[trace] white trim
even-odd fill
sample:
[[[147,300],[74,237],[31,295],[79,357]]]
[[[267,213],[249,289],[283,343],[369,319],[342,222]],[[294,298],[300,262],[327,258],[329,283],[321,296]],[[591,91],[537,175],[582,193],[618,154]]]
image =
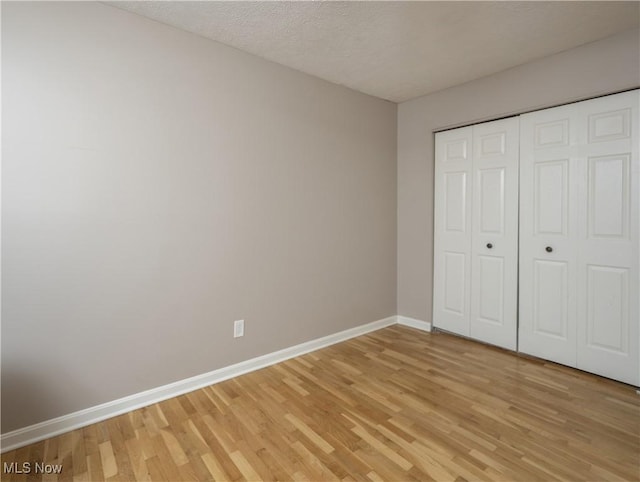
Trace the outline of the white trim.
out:
[[[428,322],[412,318],[401,316],[397,316],[397,322],[398,324],[410,327],[427,332],[431,332],[432,326],[430,322]]]
[[[140,408],[156,403],[244,374],[359,336],[374,331],[396,324],[398,321],[396,315],[287,348],[209,372],[125,397],[9,432],[0,436],[1,453],[27,445]]]

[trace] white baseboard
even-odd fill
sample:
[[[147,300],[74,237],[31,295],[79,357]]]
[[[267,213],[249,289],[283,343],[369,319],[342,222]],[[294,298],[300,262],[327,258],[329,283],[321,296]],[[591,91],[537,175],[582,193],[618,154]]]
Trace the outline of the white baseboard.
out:
[[[140,408],[180,395],[256,370],[374,331],[396,324],[399,317],[392,316],[294,346],[189,378],[112,401],[19,429],[0,435],[0,452],[6,452],[30,444]]]
[[[423,321],[412,318],[401,316],[397,316],[397,322],[398,324],[410,327],[427,332],[431,332],[432,326],[430,322]]]

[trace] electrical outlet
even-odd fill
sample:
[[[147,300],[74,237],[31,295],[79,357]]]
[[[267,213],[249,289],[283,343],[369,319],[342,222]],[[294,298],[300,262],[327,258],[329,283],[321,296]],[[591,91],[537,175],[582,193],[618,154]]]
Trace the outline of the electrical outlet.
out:
[[[234,323],[234,338],[240,337],[244,336],[244,320],[236,320]]]

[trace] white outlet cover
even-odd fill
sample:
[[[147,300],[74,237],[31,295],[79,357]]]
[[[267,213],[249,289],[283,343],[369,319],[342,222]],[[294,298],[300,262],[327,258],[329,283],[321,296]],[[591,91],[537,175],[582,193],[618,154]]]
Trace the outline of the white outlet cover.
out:
[[[240,337],[244,336],[244,320],[236,320],[234,323],[234,338]]]

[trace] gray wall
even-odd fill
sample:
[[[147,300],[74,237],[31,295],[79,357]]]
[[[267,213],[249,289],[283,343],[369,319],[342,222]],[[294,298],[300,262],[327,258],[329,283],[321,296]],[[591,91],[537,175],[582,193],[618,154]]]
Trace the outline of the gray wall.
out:
[[[631,30],[612,37],[554,55],[465,84],[400,104],[398,112],[398,314],[431,322],[432,310],[433,244],[433,184],[434,162],[433,131],[483,121],[640,86],[640,39],[638,30]]]
[[[396,105],[351,91],[147,19],[99,3],[2,3],[2,153],[3,157],[2,212],[2,431],[8,431],[396,314]],[[233,320],[246,319],[246,337],[232,339]]]

